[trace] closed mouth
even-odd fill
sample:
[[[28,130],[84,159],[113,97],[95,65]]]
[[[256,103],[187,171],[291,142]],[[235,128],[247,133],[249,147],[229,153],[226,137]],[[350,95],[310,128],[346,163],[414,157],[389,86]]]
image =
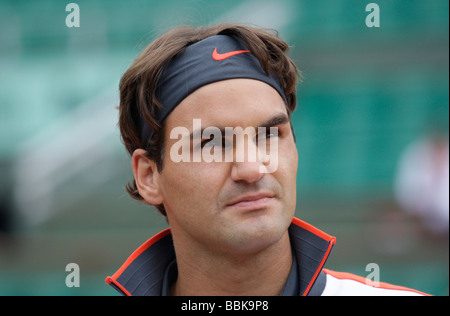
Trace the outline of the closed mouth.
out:
[[[267,205],[274,197],[274,194],[268,193],[260,193],[258,194],[251,194],[245,195],[227,204],[227,207],[250,208],[254,208],[263,207]]]

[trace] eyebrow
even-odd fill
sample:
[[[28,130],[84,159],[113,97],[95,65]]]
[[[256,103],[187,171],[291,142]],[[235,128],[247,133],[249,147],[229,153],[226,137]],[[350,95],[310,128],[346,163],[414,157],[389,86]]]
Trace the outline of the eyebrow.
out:
[[[289,118],[286,113],[282,113],[276,115],[259,125],[258,127],[269,128],[288,123],[290,119]],[[190,133],[190,139],[193,139],[193,134],[198,133],[195,135],[203,135],[204,130],[209,128],[213,126],[208,126],[210,127],[201,128],[200,133],[199,134],[198,130]],[[218,127],[222,135],[225,135],[225,128],[227,127]]]
[[[285,114],[284,113],[276,115],[258,127],[264,127],[268,128],[284,124],[289,122],[289,117]]]

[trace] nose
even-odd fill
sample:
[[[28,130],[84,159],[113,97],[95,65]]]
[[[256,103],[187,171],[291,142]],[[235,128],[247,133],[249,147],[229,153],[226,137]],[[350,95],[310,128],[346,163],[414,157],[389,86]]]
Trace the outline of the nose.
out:
[[[239,162],[234,164],[232,168],[231,175],[232,180],[236,182],[243,181],[250,183],[254,183],[259,181],[264,175],[261,171],[260,167],[262,163],[256,162]]]
[[[232,180],[236,182],[243,181],[249,183],[254,183],[259,181],[264,175],[265,166],[260,160],[256,144],[251,141],[245,143],[249,146],[244,146],[248,150],[242,150],[242,152],[235,152],[234,159],[231,172],[231,176]]]

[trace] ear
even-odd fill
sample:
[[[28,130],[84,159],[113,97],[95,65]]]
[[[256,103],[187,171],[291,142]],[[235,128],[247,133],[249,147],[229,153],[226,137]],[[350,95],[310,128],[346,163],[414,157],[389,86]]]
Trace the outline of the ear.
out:
[[[157,168],[156,163],[145,155],[146,151],[143,149],[137,149],[133,152],[132,159],[132,168],[136,184],[138,190],[140,195],[144,198],[144,200],[151,204],[156,205],[162,204],[164,199],[161,192],[159,183],[160,175]]]

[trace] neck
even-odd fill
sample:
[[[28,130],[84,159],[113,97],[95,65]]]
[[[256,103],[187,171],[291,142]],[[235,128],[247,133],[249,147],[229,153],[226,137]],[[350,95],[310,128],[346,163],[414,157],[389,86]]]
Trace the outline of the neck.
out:
[[[275,296],[280,294],[287,279],[292,266],[292,254],[287,230],[282,238],[276,243],[258,252],[249,254],[237,254],[233,255],[212,253],[205,251],[201,253],[194,251],[190,247],[188,252],[177,251],[178,279],[171,289],[171,294],[178,296],[234,296],[238,295],[247,296]]]

